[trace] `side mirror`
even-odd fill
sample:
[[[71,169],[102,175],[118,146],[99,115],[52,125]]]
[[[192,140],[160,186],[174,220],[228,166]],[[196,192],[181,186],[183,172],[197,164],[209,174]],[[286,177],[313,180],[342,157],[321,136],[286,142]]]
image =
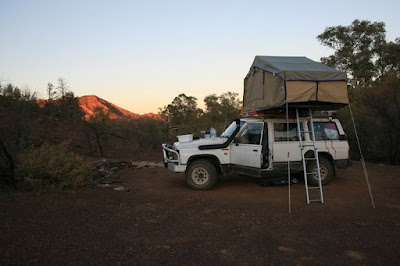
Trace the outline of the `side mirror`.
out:
[[[240,119],[236,119],[234,120],[237,126],[240,127]]]

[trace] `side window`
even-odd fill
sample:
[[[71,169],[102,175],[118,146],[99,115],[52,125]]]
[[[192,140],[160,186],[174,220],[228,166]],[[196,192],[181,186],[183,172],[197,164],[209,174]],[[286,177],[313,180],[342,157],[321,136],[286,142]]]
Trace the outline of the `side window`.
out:
[[[333,122],[314,122],[314,129],[316,140],[338,140],[339,138],[339,133],[336,124]],[[311,131],[311,123],[308,123],[308,126]],[[310,138],[312,139],[312,134],[310,134]]]
[[[287,141],[287,123],[274,123],[274,138],[276,142],[282,142]],[[299,141],[297,131],[297,123],[289,123],[289,141]],[[301,122],[300,127],[303,132],[303,125]],[[302,139],[304,142],[304,133],[302,133]]]
[[[264,123],[250,123],[243,131],[240,135],[239,138],[239,143],[246,144],[253,144],[260,145],[262,132],[263,124]]]

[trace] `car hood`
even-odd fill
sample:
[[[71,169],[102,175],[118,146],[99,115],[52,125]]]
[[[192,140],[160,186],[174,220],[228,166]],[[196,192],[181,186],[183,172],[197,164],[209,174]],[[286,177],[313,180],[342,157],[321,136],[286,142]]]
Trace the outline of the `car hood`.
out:
[[[219,137],[215,138],[211,138],[203,139],[199,139],[187,142],[176,142],[174,143],[174,147],[177,149],[194,148],[198,147],[202,145],[209,145],[222,144],[226,142],[227,140],[227,138],[222,138]]]

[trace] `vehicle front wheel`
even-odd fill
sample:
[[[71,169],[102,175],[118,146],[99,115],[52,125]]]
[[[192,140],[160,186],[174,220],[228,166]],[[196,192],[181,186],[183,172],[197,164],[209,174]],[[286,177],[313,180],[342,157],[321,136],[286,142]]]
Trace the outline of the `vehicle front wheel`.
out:
[[[198,160],[191,162],[185,173],[186,184],[192,189],[197,190],[207,190],[212,188],[216,184],[217,180],[217,172],[215,167],[210,161],[206,160]]]
[[[334,175],[334,169],[332,164],[329,160],[329,159],[322,157],[323,158],[319,158],[320,171],[321,177],[321,181],[322,185],[325,185],[329,183],[332,179]],[[307,172],[309,173],[313,173],[312,175],[308,175],[308,178],[307,178],[309,185],[314,186],[319,186],[318,176],[316,163],[315,160],[311,160],[307,167]]]

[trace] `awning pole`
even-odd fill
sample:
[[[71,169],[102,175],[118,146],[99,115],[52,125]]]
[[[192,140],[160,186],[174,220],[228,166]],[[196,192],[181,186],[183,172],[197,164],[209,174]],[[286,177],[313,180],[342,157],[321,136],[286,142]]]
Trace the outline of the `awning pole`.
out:
[[[350,103],[348,104],[351,116],[355,134],[357,141],[360,155],[361,159],[362,166],[364,171],[364,174],[366,181],[370,197],[373,208],[375,208],[375,205],[369,181],[367,170],[364,158],[362,152],[358,135],[351,107],[351,105]]]
[[[288,209],[290,215],[291,213],[291,183],[290,164],[290,152],[289,133],[289,123],[288,106],[288,102],[286,102],[286,113],[287,131],[287,157],[288,163],[287,161],[288,175]]]

